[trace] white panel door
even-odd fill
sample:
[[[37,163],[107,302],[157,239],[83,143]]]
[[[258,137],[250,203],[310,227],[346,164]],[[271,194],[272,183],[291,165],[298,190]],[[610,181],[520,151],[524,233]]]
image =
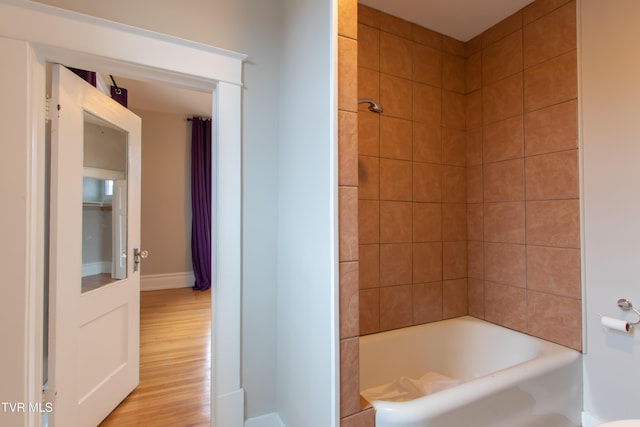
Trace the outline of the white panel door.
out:
[[[54,403],[49,422],[52,427],[95,427],[138,385],[139,378],[139,272],[134,259],[134,249],[140,248],[140,201],[141,119],[62,66],[54,65],[52,71],[52,99],[50,104],[51,130],[50,292],[50,336],[49,389]],[[100,265],[102,270],[86,269],[83,277],[83,266]]]

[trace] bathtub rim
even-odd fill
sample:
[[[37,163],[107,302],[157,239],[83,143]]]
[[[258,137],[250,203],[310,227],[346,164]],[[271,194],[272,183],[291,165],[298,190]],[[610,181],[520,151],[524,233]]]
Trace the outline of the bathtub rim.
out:
[[[464,316],[405,328],[398,330],[408,330],[412,328],[429,326],[434,327],[439,323],[456,321],[463,322],[481,323],[493,327],[525,335],[540,346],[540,350],[534,358],[522,362],[465,382],[448,389],[409,401],[397,402],[377,400],[370,402],[376,413],[376,420],[411,423],[427,418],[434,418],[471,403],[484,396],[488,396],[505,390],[518,384],[575,363],[580,363],[581,353],[576,350],[481,319],[470,316]],[[391,330],[372,335],[392,333],[397,330]]]

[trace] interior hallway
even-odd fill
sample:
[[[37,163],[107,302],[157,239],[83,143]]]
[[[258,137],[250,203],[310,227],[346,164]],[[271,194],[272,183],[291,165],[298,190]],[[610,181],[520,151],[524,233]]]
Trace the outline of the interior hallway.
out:
[[[140,307],[140,385],[99,425],[104,427],[111,426],[123,427],[134,426],[168,426],[197,427],[210,425],[211,311],[211,291],[194,291],[189,288],[141,292]]]

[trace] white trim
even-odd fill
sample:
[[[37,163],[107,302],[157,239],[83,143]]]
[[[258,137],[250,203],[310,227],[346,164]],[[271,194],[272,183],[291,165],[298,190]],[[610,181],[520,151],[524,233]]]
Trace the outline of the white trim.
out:
[[[0,247],[0,266],[5,284],[20,283],[20,287],[10,286],[0,286],[0,311],[1,331],[5,350],[0,355],[0,375],[4,379],[0,384],[0,392],[3,401],[41,402],[41,387],[35,385],[42,381],[42,315],[44,259],[44,103],[34,101],[33,97],[25,96],[25,92],[41,93],[44,98],[45,70],[38,62],[34,51],[24,42],[2,38],[0,42],[0,55],[3,59],[3,77],[0,87],[5,102],[0,108],[0,127],[3,131],[3,155],[0,161],[0,192],[4,200],[12,200],[4,208],[0,231],[3,237]],[[41,424],[41,414],[10,413],[0,413],[3,423],[32,427]],[[14,60],[5,60],[5,56]]]
[[[333,426],[340,426],[340,420],[340,321],[339,317],[340,297],[339,288],[340,284],[339,269],[339,186],[338,171],[339,157],[338,114],[338,73],[339,59],[338,44],[339,40],[338,29],[338,0],[331,0],[331,32],[332,36],[331,51],[331,60],[329,66],[329,71],[331,76],[330,84],[333,89],[330,93],[330,130],[332,142],[330,152],[332,159],[330,166],[329,194],[331,195],[329,206],[331,216],[330,227],[333,232],[330,240],[331,286],[330,296],[332,300],[330,309],[331,329],[331,353],[333,357],[331,361],[331,415]]]
[[[144,291],[163,290],[170,289],[189,288],[193,286],[194,282],[194,276],[193,272],[182,272],[178,273],[157,274],[147,275],[141,275],[140,280],[140,290]]]
[[[217,310],[212,318],[213,330],[216,334],[211,338],[219,349],[225,348],[225,353],[219,352],[215,359],[217,376],[215,393],[219,396],[227,395],[241,389],[241,286],[241,199],[242,193],[240,172],[242,168],[241,151],[228,142],[232,136],[241,132],[240,112],[241,108],[241,92],[238,86],[220,83],[215,94],[213,111],[218,113],[218,126],[214,126],[213,152],[218,153],[216,158],[219,162],[213,162],[212,176],[217,177],[217,184],[213,186],[212,212],[219,212],[214,218],[214,234],[217,238],[212,241],[212,252],[218,256],[212,259],[213,281],[219,284],[216,288],[212,288],[212,298],[214,302],[225,301],[217,305]],[[220,103],[223,98],[227,100],[226,108],[222,108]],[[221,427],[232,424],[221,423]],[[223,248],[221,242],[226,243]],[[244,417],[244,407],[242,413]]]
[[[90,263],[82,264],[82,277],[106,273],[111,273],[112,265],[111,261],[99,261]]]
[[[83,176],[90,178],[106,180],[121,180],[125,179],[125,174],[122,172],[104,169],[99,168],[87,167],[83,167]]]
[[[246,420],[244,427],[286,427],[280,418],[278,413],[272,413],[252,418]]]
[[[227,394],[218,394],[216,421],[217,425],[221,427],[243,427],[244,421],[243,422],[244,415],[240,419],[237,414],[244,414],[244,390],[242,388]]]
[[[598,418],[587,412],[583,411],[582,414],[582,424],[581,422],[582,427],[596,427],[599,425],[603,424],[605,421]]]
[[[1,0],[0,5],[0,26],[5,37],[28,41],[35,46],[37,51],[45,56],[45,60],[75,65],[84,69],[102,69],[125,75],[144,77],[149,73],[147,67],[153,67],[155,73],[163,74],[165,81],[182,84],[197,89],[210,89],[212,81],[223,81],[241,85],[242,61],[246,60],[246,55],[98,18],[26,0]],[[187,81],[179,75],[192,76],[192,81]],[[73,31],[58,31],[58,29],[73,29]],[[134,40],[137,45],[125,45]],[[193,61],[195,55],[199,60]]]
[[[33,151],[30,156],[31,164],[32,181],[30,185],[30,216],[31,222],[29,235],[30,239],[28,259],[29,265],[29,277],[26,283],[30,292],[27,301],[27,313],[34,313],[27,318],[27,397],[30,402],[42,401],[43,367],[42,359],[43,349],[43,332],[44,312],[43,308],[44,288],[41,283],[41,278],[44,277],[45,265],[44,246],[45,248],[45,184],[46,180],[45,151],[45,112],[40,103],[36,102],[32,97],[29,101],[31,125],[30,129],[31,133],[29,142]],[[38,94],[46,93],[46,67],[39,63],[33,50],[29,49],[31,86],[32,91]],[[28,417],[27,422],[30,427],[39,427],[42,423],[42,414],[37,414],[32,417]],[[37,381],[38,387],[29,387]]]
[[[0,117],[0,129],[29,129],[29,135],[20,135],[28,149],[25,155],[29,167],[21,169],[15,176],[15,188],[8,199],[26,199],[40,206],[45,196],[37,184],[44,175],[44,165],[36,150],[44,146],[43,114],[45,107],[43,67],[46,61],[62,63],[79,68],[99,70],[213,92],[215,107],[212,112],[216,141],[223,141],[213,149],[214,185],[213,203],[216,221],[212,225],[213,264],[216,268],[212,288],[212,354],[216,354],[212,376],[212,423],[217,426],[242,426],[244,418],[244,391],[240,388],[241,250],[241,100],[242,66],[245,55],[68,11],[26,0],[0,0],[0,38],[24,42],[32,54],[27,62],[18,63],[26,73],[34,69],[38,71],[24,93],[17,91],[10,92],[4,102],[11,105],[15,100],[26,99],[32,109],[15,111],[13,115]],[[27,385],[26,397],[36,399],[41,395],[42,374],[39,369],[41,365],[42,318],[42,270],[37,257],[44,251],[44,242],[37,209],[31,209],[25,221],[16,232],[30,237],[29,250],[15,255],[16,269],[23,265],[27,276],[25,295],[18,295],[10,289],[0,288],[0,298],[9,303],[16,299],[17,317],[26,319],[17,329],[25,331],[21,340],[7,338],[5,344],[31,365],[20,374],[21,380],[4,386],[18,390]],[[23,414],[28,426],[40,425],[38,413]],[[2,242],[2,252],[15,253],[12,242]],[[233,405],[225,406],[230,396],[235,396]],[[16,212],[22,214],[24,206],[15,206]],[[17,153],[18,162],[24,161],[21,153]],[[13,58],[2,58],[10,62]]]
[[[96,73],[96,87],[98,90],[106,95],[111,96],[110,92],[111,82],[111,81],[107,79],[107,75],[103,73]]]
[[[581,298],[582,351],[583,355],[588,353],[587,325],[588,313],[587,301],[588,297],[587,286],[586,261],[586,249],[587,245],[586,234],[585,176],[584,165],[584,158],[583,135],[584,131],[583,120],[583,110],[582,55],[582,25],[581,14],[582,2],[579,0],[576,2],[577,30],[577,88],[578,92],[577,101],[577,127],[578,149],[578,170],[579,192],[580,235],[580,279],[582,300]]]

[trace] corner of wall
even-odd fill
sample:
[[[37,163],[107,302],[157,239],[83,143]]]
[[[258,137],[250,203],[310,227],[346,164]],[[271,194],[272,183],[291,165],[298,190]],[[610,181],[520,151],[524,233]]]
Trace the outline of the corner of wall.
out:
[[[244,427],[286,427],[282,420],[277,412],[272,413],[248,419],[245,422]]]

